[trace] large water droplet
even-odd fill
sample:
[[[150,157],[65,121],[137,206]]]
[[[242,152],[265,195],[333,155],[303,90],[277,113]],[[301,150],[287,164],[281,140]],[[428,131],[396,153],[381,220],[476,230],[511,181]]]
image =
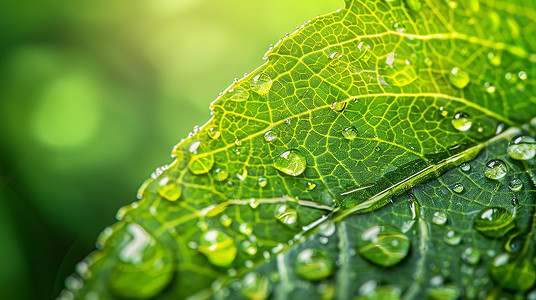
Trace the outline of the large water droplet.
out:
[[[453,187],[453,191],[457,193],[462,193],[464,191],[464,187],[462,183],[456,183]]]
[[[311,280],[319,280],[327,277],[332,274],[335,267],[333,261],[329,258],[325,252],[315,249],[307,248],[309,249],[302,250],[298,255],[296,259],[294,269],[297,274],[306,279]]]
[[[130,223],[114,232],[106,241],[106,247],[113,251],[117,251],[117,259],[112,269],[108,283],[114,294],[122,298],[137,299],[145,299],[154,297],[162,291],[169,283],[173,275],[174,269],[171,253],[166,249],[139,225],[134,223]],[[133,286],[132,282],[140,283]]]
[[[237,248],[233,239],[225,233],[218,230],[209,230],[202,235],[199,245],[197,250],[204,254],[213,265],[222,267],[230,265],[234,260],[236,256],[237,252]]]
[[[474,228],[484,235],[491,238],[498,238],[502,237],[509,231],[515,227],[514,219],[512,213],[508,210],[504,208],[500,207],[493,207],[484,209],[480,212],[474,220],[473,225]]]
[[[520,257],[507,253],[503,253],[496,256],[492,261],[490,265],[490,271],[493,279],[502,286],[509,290],[516,291],[524,291],[533,287],[536,281],[536,271],[534,263],[527,257]]]
[[[332,104],[331,109],[334,111],[339,112],[343,112],[345,109],[347,105],[347,102],[336,102]]]
[[[459,112],[454,115],[454,117],[451,121],[452,124],[454,128],[460,131],[466,131],[470,129],[473,123],[472,119],[467,113],[463,112]]]
[[[457,245],[461,242],[461,238],[460,234],[453,230],[446,231],[443,237],[443,241],[447,244],[453,246]]]
[[[522,180],[518,179],[519,178],[515,178],[511,180],[508,186],[510,190],[514,191],[518,191],[522,189],[523,185],[523,184]]]
[[[357,244],[359,253],[368,260],[376,264],[383,266],[391,266],[396,264],[406,257],[409,251],[410,244],[408,237],[403,234],[400,230],[394,227],[386,225],[378,225],[370,228],[363,233],[358,240]]]
[[[519,160],[525,160],[534,158],[536,155],[536,140],[529,136],[518,136],[513,139],[510,143],[508,147],[508,154],[513,158]]]
[[[326,237],[332,236],[335,232],[336,230],[336,226],[334,222],[330,220],[328,220],[318,226],[318,234],[319,234]]]
[[[275,132],[271,131],[266,131],[264,134],[264,139],[266,142],[270,142],[274,141],[277,137],[277,134]]]
[[[395,53],[391,53],[387,55],[386,60],[379,60],[377,64],[378,68],[379,80],[383,80],[387,85],[402,86],[406,85],[417,79],[417,73],[414,67],[409,60],[402,58]]]
[[[297,176],[301,174],[305,171],[307,163],[305,158],[299,151],[295,150],[287,150],[277,157],[273,166],[278,170],[288,175]]]
[[[271,292],[271,283],[269,279],[263,275],[255,272],[250,272],[243,277],[242,282],[242,287],[240,290],[240,294],[247,299],[254,300],[262,300],[267,299]]]
[[[177,200],[181,195],[182,191],[181,187],[176,180],[168,176],[164,176],[163,178],[158,181],[157,190],[160,196],[168,200],[173,201]]]
[[[291,207],[287,204],[278,204],[275,209],[274,215],[277,220],[281,222],[281,223],[291,227],[296,226],[298,217],[297,211]]]
[[[346,139],[350,140],[355,138],[358,136],[358,132],[356,128],[354,126],[350,126],[350,127],[345,128],[342,133],[343,137]]]
[[[422,4],[421,0],[405,0],[406,3],[408,7],[412,10],[416,12],[419,12],[421,10],[422,6]]]
[[[490,160],[486,165],[486,167],[484,171],[485,176],[490,179],[497,180],[502,178],[507,174],[508,170],[506,165],[503,161],[499,160]]]
[[[237,86],[230,89],[229,90],[227,94],[229,98],[229,99],[237,101],[244,101],[248,99],[249,97],[249,92],[245,89],[243,87]]]
[[[438,225],[442,225],[446,224],[447,220],[448,220],[447,215],[444,211],[438,211],[434,212],[433,218],[432,220],[434,224]]]
[[[465,172],[466,172],[470,171],[471,167],[472,166],[468,163],[463,163],[460,165],[460,169]]]
[[[200,142],[193,142],[190,147],[190,151],[193,155],[188,164],[188,166],[191,172],[197,175],[203,174],[209,172],[212,167],[214,163],[214,158],[212,154],[202,153],[204,149]]]
[[[221,133],[217,128],[213,127],[212,127],[208,130],[208,134],[210,138],[214,139],[218,139],[220,137]]]
[[[221,168],[218,168],[214,170],[214,178],[215,180],[220,182],[225,180],[228,178],[229,174],[226,170]]]
[[[252,90],[257,93],[261,95],[263,95],[267,94],[270,90],[272,86],[272,80],[268,75],[264,73],[260,73],[252,78],[250,82]]]
[[[463,261],[467,264],[471,265],[475,265],[479,262],[481,255],[480,251],[474,248],[468,247],[462,252],[461,257]]]
[[[449,74],[449,79],[451,83],[451,84],[460,89],[461,89],[467,86],[470,80],[469,74],[467,72],[463,71],[458,68],[453,68]]]

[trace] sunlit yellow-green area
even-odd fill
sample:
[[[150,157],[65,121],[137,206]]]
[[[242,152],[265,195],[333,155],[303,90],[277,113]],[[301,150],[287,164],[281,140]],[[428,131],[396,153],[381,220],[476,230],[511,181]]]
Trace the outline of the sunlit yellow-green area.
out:
[[[264,63],[262,57],[270,45],[308,19],[344,6],[341,0],[224,0],[214,1],[204,0],[30,1],[6,1],[0,9],[0,118],[1,122],[0,177],[0,299],[49,299],[55,297],[64,284],[63,279],[74,270],[74,265],[90,251],[100,230],[114,221],[115,211],[121,206],[133,201],[139,184],[157,167],[170,161],[170,149],[196,125],[201,125],[210,118],[208,104],[236,78]]]

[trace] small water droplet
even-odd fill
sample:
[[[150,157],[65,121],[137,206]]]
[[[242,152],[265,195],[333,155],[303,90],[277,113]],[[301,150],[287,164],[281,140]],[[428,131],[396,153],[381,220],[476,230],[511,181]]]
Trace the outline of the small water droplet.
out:
[[[460,291],[456,286],[452,285],[447,285],[445,286],[444,286],[432,288],[427,289],[427,293],[428,297],[432,300],[454,300],[459,299],[460,293]]]
[[[496,256],[492,261],[490,265],[490,272],[494,280],[502,286],[509,290],[516,291],[524,291],[534,287],[536,280],[536,269],[534,263],[527,257],[520,257],[507,253],[503,253]]]
[[[505,236],[506,233],[515,227],[513,215],[510,211],[504,208],[500,207],[493,207],[481,210],[473,222],[473,227],[482,234],[488,237],[493,238],[499,238]]]
[[[229,266],[234,260],[236,256],[237,252],[237,248],[234,241],[230,236],[225,233],[218,230],[209,230],[202,235],[199,245],[197,250],[204,254],[207,258],[213,265],[222,267]]]
[[[307,190],[313,190],[315,189],[317,185],[316,184],[311,182],[307,182]]]
[[[232,219],[227,215],[221,215],[219,219],[221,224],[222,224],[222,225],[227,227],[231,225],[232,221]]]
[[[451,84],[460,89],[462,89],[467,86],[470,80],[469,74],[467,72],[463,71],[456,67],[454,68],[453,68],[449,74],[449,80]]]
[[[291,119],[289,118],[288,117],[285,121],[285,123],[289,125],[290,123],[291,125]]]
[[[407,256],[410,245],[408,237],[403,234],[400,230],[394,227],[386,225],[378,225],[370,228],[363,232],[357,242],[359,252],[361,256],[374,263],[381,266],[391,266],[397,264]]]
[[[245,298],[251,300],[263,300],[268,298],[271,292],[271,283],[267,277],[256,272],[250,272],[243,277],[242,282],[242,286],[240,289],[240,294]]]
[[[255,255],[258,251],[258,248],[256,244],[249,241],[248,240],[244,240],[241,245],[241,249],[247,254],[251,256]]]
[[[454,246],[459,244],[461,241],[461,237],[457,232],[453,230],[448,230],[443,237],[443,240],[446,244]]]
[[[276,206],[274,214],[275,218],[280,222],[290,227],[293,227],[297,225],[297,221],[298,217],[297,211],[291,207],[287,204],[280,204]]]
[[[471,116],[464,112],[459,112],[454,115],[454,117],[451,121],[452,124],[454,128],[460,131],[466,131],[470,129],[472,125],[473,122]]]
[[[158,181],[157,190],[160,196],[170,201],[174,201],[178,199],[181,195],[182,191],[181,187],[176,180],[168,176],[164,176],[163,178]]]
[[[421,0],[405,0],[406,3],[408,7],[412,10],[416,12],[419,12],[421,10],[422,6],[422,4]]]
[[[520,179],[516,178],[515,178],[510,181],[509,186],[510,190],[514,191],[518,191],[522,189],[523,185],[523,183]]]
[[[512,206],[516,207],[519,206],[519,202],[518,198],[514,197],[513,199],[512,197],[511,203],[512,201]]]
[[[242,141],[238,139],[235,140],[235,145],[237,146],[241,146],[242,145]]]
[[[536,140],[529,136],[518,136],[513,138],[508,147],[508,152],[509,156],[515,159],[520,160],[526,160],[534,158],[536,155]]]
[[[331,107],[332,110],[338,112],[343,112],[345,109],[347,105],[347,102],[334,102]]]
[[[275,161],[274,166],[276,169],[288,175],[295,176],[302,174],[305,170],[307,165],[305,157],[297,150],[287,150],[278,156]]]
[[[463,163],[460,165],[460,169],[465,172],[466,172],[470,171],[471,167],[472,166],[468,163]]]
[[[214,170],[214,179],[219,182],[221,182],[227,179],[229,175],[229,173],[224,169],[218,168]]]
[[[501,56],[493,53],[494,52],[489,52],[487,56],[491,64],[496,67],[500,66],[500,65],[502,61]]]
[[[253,91],[261,95],[263,95],[267,94],[270,90],[272,86],[272,79],[268,75],[264,73],[260,73],[251,79],[250,83]]]
[[[486,167],[484,173],[486,177],[490,179],[497,180],[502,178],[507,174],[508,170],[506,165],[503,161],[499,160],[490,160],[486,165]]]
[[[266,142],[270,142],[274,141],[277,137],[277,134],[272,131],[266,131],[264,134],[264,139]]]
[[[212,154],[202,153],[197,152],[203,152],[203,148],[200,142],[194,142],[190,147],[190,152],[195,155],[189,160],[188,166],[190,171],[196,175],[207,173],[212,167],[214,163],[214,158]]]
[[[336,230],[336,226],[334,222],[330,220],[328,220],[318,226],[318,234],[322,235],[326,237],[332,236],[335,232]]]
[[[434,224],[439,225],[445,225],[448,219],[447,214],[443,211],[437,211],[435,212],[434,213],[433,218],[432,220]]]
[[[453,187],[453,191],[457,193],[462,193],[464,191],[464,187],[462,183],[456,183]]]
[[[481,255],[480,251],[474,248],[468,247],[462,252],[461,257],[464,263],[471,265],[475,265],[479,262]]]
[[[294,270],[297,274],[306,279],[311,280],[318,280],[323,279],[331,275],[335,268],[333,261],[329,258],[325,252],[315,249],[309,248],[301,251],[298,255],[295,262]]]
[[[221,134],[219,130],[218,132],[218,129],[214,127],[211,127],[208,131],[208,133],[209,137],[213,139],[217,139],[219,138]]]
[[[351,140],[357,137],[358,136],[358,132],[356,128],[354,126],[350,126],[350,127],[345,128],[342,133],[343,137],[346,139]]]
[[[253,228],[247,223],[241,223],[239,227],[239,231],[243,234],[247,236],[251,235],[253,231]]]
[[[414,67],[409,60],[402,58],[397,57],[401,57],[395,53],[389,53],[385,60],[379,60],[377,64],[378,66],[378,79],[382,85],[386,85],[403,86],[408,84],[412,82],[418,78],[417,73]],[[397,32],[401,32],[404,30],[398,27]]]
[[[266,178],[260,177],[262,178],[258,178],[258,183],[259,187],[263,188],[264,187],[268,184],[268,180]]]
[[[373,149],[377,152],[381,151],[381,148],[378,146],[377,146]]]
[[[527,79],[527,75],[526,72],[522,71],[521,70],[518,74],[518,76],[521,80],[525,80]]]

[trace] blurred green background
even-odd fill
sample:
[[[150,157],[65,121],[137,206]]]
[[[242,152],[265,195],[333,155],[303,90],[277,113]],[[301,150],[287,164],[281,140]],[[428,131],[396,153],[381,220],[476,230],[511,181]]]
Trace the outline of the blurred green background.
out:
[[[203,125],[209,118],[208,104],[236,78],[264,63],[262,57],[270,44],[308,19],[334,10],[343,6],[342,0],[157,0],[31,1],[7,1],[0,5],[0,121],[2,125],[0,155],[0,299],[52,299],[60,292],[65,277],[73,272],[75,264],[93,249],[96,238],[102,229],[115,221],[114,216],[118,208],[135,200],[136,190],[155,168],[171,161],[169,154],[173,145],[190,132],[194,125]]]

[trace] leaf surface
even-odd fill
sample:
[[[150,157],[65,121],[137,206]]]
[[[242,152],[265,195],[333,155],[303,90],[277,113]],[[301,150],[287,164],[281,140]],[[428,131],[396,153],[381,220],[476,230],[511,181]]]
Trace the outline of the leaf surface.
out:
[[[527,296],[536,281],[534,258],[535,186],[534,129],[529,123],[536,115],[535,80],[536,76],[535,3],[529,0],[519,1],[366,1],[348,0],[344,9],[308,21],[295,32],[280,40],[266,55],[266,63],[228,88],[211,104],[212,118],[173,149],[173,162],[158,169],[139,191],[141,200],[118,211],[119,222],[104,231],[97,244],[99,249],[78,265],[78,275],[69,277],[62,297],[133,298],[181,299],[185,298],[310,299],[397,299],[442,299]]]

